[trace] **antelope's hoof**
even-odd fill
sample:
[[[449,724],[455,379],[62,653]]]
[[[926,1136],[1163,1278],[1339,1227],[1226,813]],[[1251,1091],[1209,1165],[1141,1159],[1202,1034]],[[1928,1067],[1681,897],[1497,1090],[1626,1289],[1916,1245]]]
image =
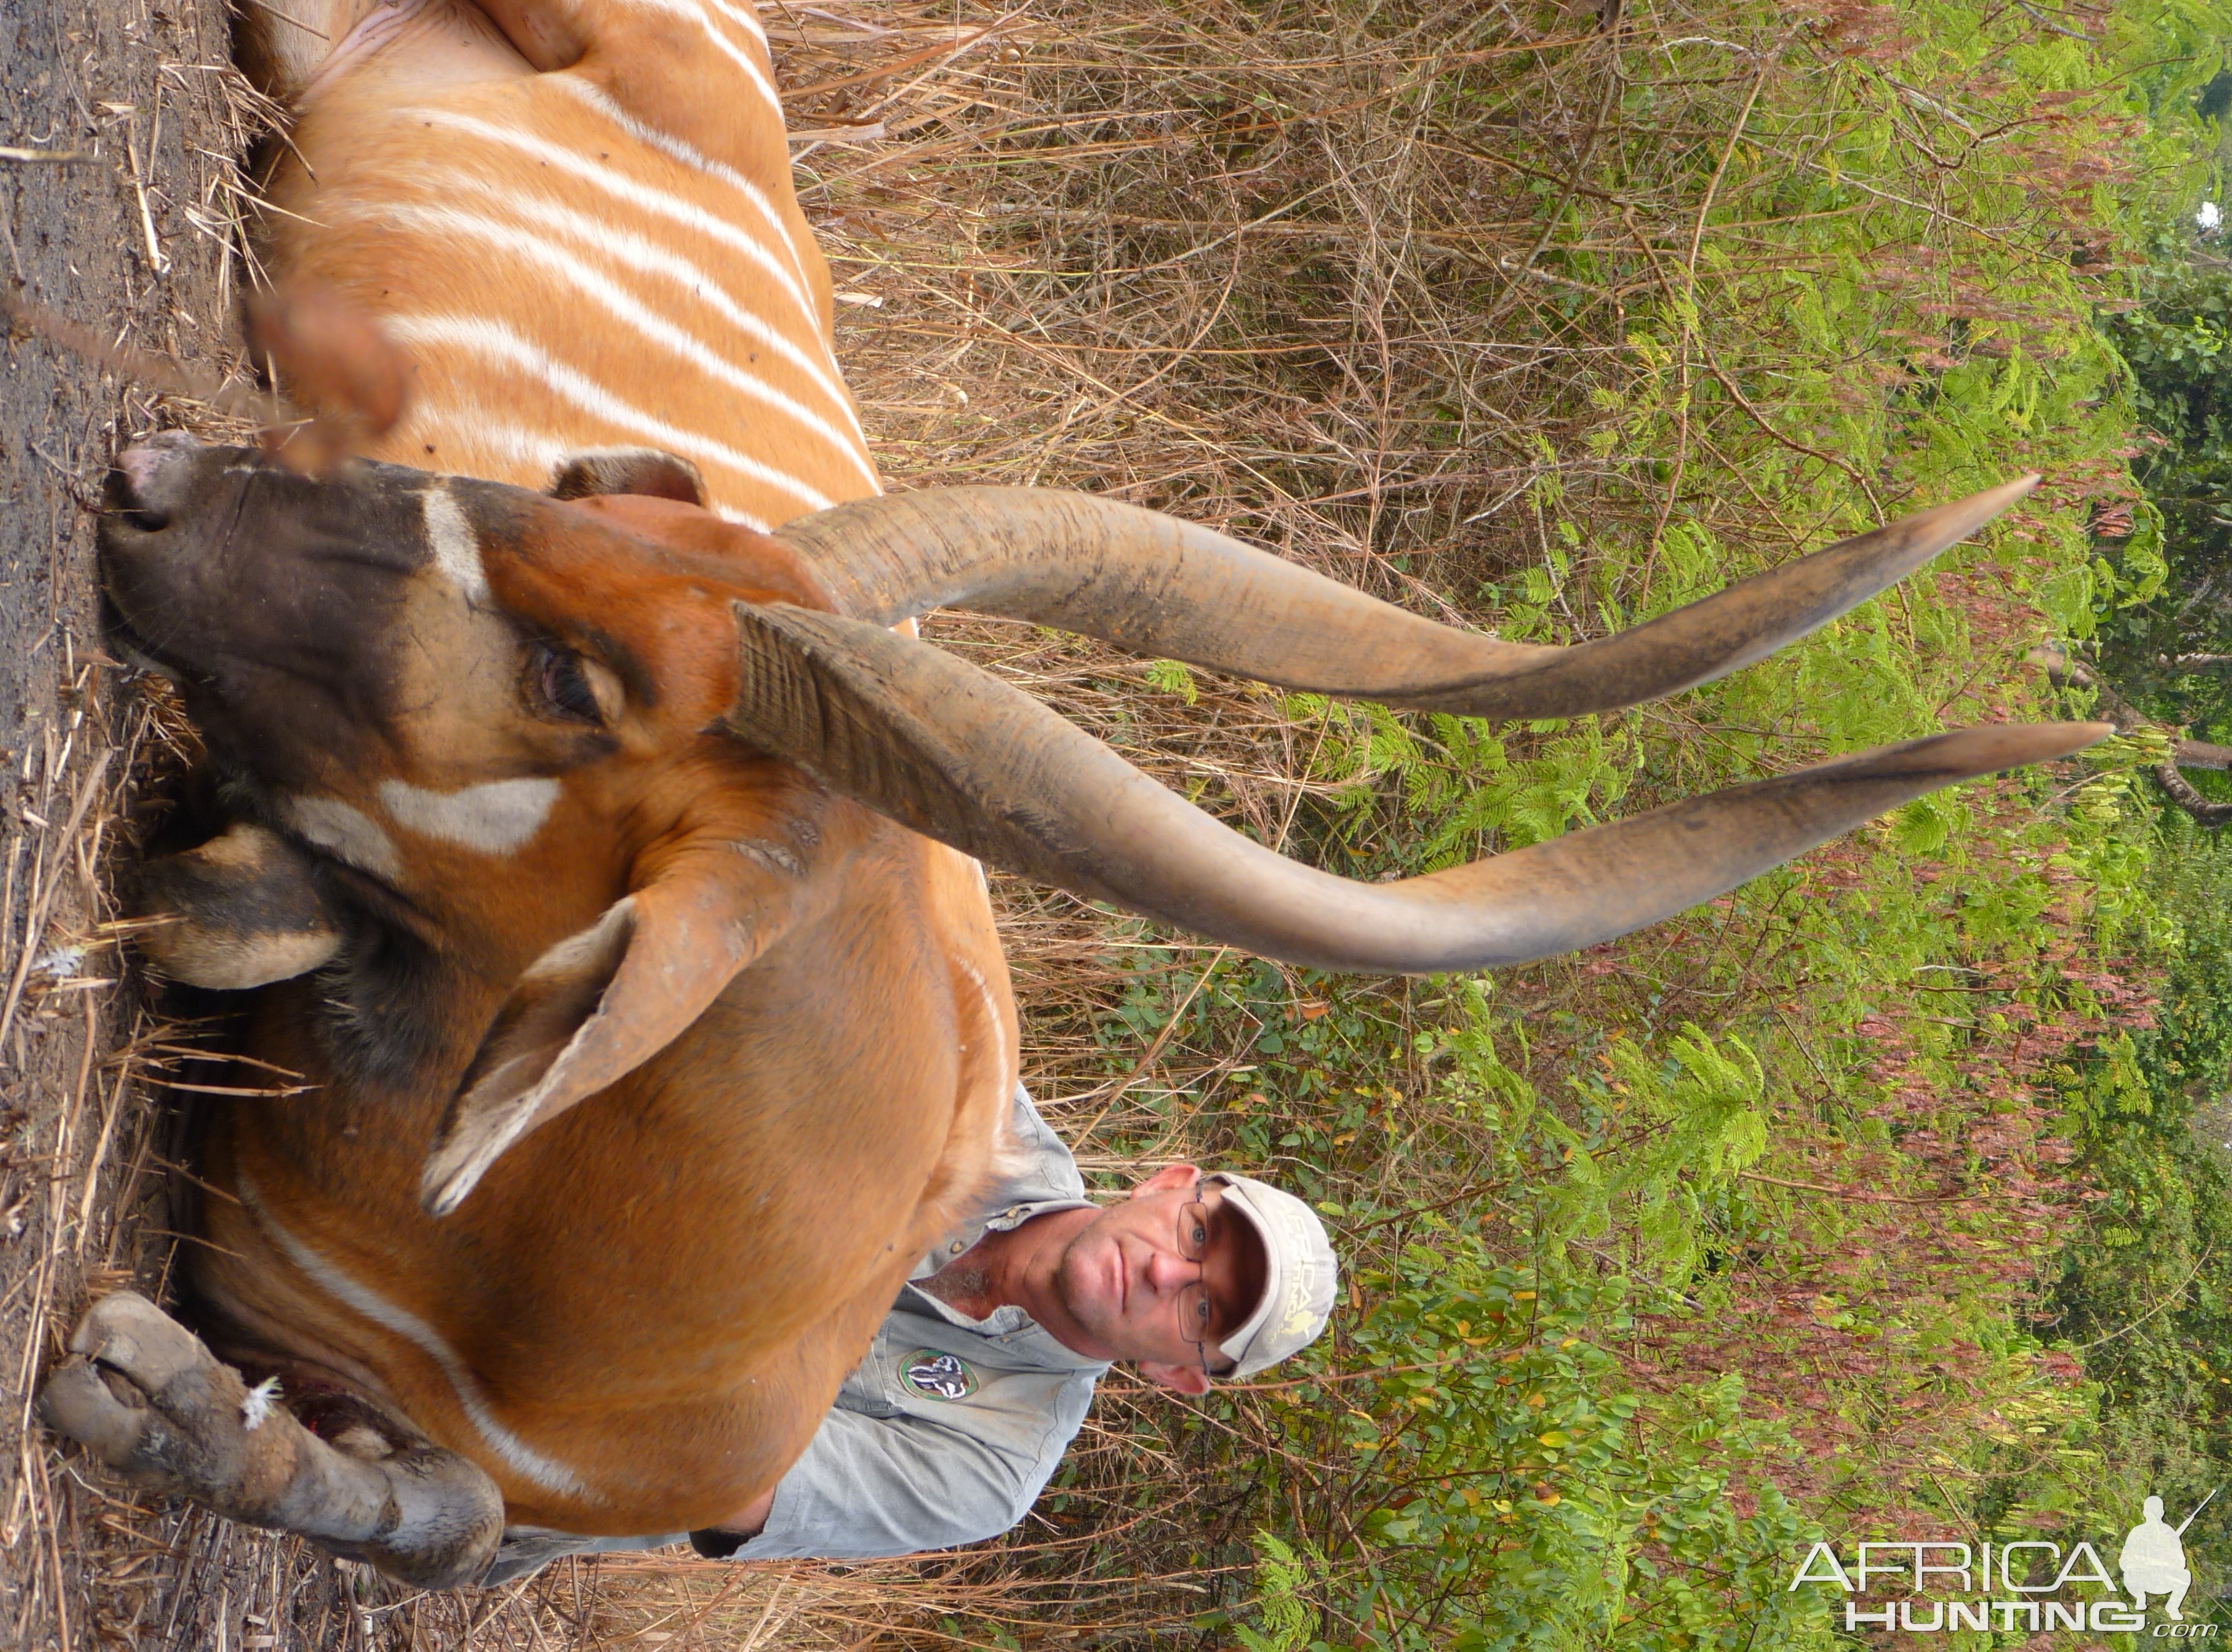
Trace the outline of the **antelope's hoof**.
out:
[[[172,1490],[182,1485],[197,1488],[226,1483],[237,1474],[245,1436],[243,1410],[249,1393],[237,1374],[218,1362],[194,1336],[146,1299],[131,1292],[117,1292],[96,1303],[81,1319],[68,1341],[73,1356],[56,1370],[40,1394],[39,1412],[50,1428],[79,1442],[109,1466],[138,1482]]]
[[[93,1304],[74,1330],[68,1345],[73,1353],[89,1357],[128,1377],[139,1388],[151,1394],[165,1388],[180,1375],[217,1363],[198,1338],[140,1294],[121,1289]]]
[[[144,1454],[149,1424],[157,1420],[142,1395],[121,1377],[102,1372],[93,1362],[75,1356],[57,1369],[39,1394],[38,1410],[47,1427],[75,1441],[111,1467],[142,1481],[166,1479]]]

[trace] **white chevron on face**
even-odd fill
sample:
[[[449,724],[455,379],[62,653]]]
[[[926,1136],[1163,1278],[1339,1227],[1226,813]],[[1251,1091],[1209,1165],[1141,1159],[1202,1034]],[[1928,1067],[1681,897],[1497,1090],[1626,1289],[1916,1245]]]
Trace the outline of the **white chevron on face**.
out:
[[[396,824],[418,833],[492,855],[508,855],[530,842],[541,830],[559,795],[559,781],[547,777],[527,777],[471,785],[454,792],[437,792],[395,779],[380,783],[380,800]]]
[[[422,509],[433,561],[470,605],[478,605],[488,600],[490,588],[482,563],[477,537],[446,486],[438,483],[429,486],[421,496]]]

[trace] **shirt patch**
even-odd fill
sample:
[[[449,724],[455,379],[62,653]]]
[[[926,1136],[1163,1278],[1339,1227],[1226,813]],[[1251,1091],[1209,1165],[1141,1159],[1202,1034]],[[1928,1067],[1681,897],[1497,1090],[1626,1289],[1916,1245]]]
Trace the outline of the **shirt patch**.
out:
[[[971,1366],[953,1353],[922,1348],[906,1357],[900,1365],[900,1379],[909,1392],[921,1398],[956,1402],[968,1397],[977,1390],[978,1379]]]

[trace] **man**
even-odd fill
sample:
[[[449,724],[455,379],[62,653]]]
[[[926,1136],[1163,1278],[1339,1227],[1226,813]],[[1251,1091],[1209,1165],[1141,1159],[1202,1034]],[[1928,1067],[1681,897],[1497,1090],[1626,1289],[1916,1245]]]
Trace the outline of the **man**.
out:
[[[686,1535],[701,1555],[741,1558],[866,1558],[954,1546],[1004,1532],[1026,1515],[1082,1423],[1098,1377],[1116,1360],[1131,1360],[1147,1379],[1184,1395],[1204,1394],[1218,1377],[1247,1377],[1308,1345],[1325,1327],[1336,1292],[1337,1265],[1320,1221],[1300,1200],[1255,1180],[1167,1165],[1111,1206],[1088,1202],[1076,1163],[1018,1087],[1011,1125],[1016,1150],[1008,1174],[984,1195],[974,1216],[918,1265],[805,1453],[772,1490],[716,1527]],[[484,1583],[515,1579],[563,1552],[654,1547],[684,1540],[684,1535],[594,1540],[517,1532],[508,1538]]]

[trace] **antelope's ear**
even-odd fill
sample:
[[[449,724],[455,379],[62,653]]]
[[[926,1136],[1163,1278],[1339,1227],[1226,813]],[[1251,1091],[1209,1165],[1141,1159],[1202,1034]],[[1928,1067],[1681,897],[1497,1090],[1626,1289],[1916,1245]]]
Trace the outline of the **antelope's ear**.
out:
[[[678,456],[659,450],[633,447],[580,451],[569,456],[560,464],[548,491],[556,499],[571,500],[611,495],[647,496],[704,507],[708,497],[701,473],[692,463]]]
[[[656,879],[612,905],[594,925],[555,945],[529,968],[499,1010],[439,1127],[422,1177],[421,1204],[437,1217],[454,1211],[498,1157],[522,1137],[619,1080],[684,1033],[727,985],[795,923],[806,882],[806,867],[789,852],[724,842],[684,853]]]
[[[139,946],[159,973],[194,986],[221,990],[243,990],[304,974],[331,961],[342,939],[319,893],[308,858],[273,832],[242,820],[198,847],[152,861],[139,874],[137,904],[150,923],[138,936]]]

